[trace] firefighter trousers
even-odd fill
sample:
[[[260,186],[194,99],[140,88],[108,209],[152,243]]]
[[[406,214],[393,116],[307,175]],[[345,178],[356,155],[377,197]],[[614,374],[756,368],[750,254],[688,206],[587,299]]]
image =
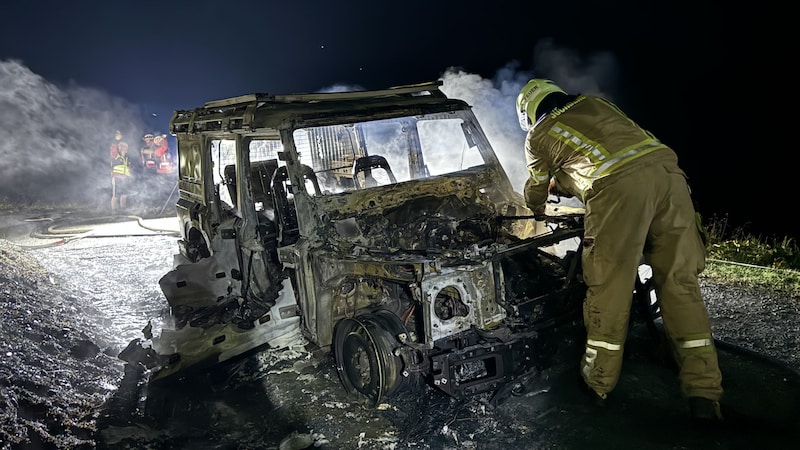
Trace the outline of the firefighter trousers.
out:
[[[581,373],[587,384],[603,397],[615,387],[620,376],[625,341],[627,336],[633,288],[642,256],[652,268],[654,286],[661,303],[662,319],[680,369],[679,378],[683,395],[718,400],[722,394],[721,376],[707,312],[700,291],[698,276],[705,266],[705,251],[697,226],[695,212],[685,174],[674,161],[656,161],[615,176],[611,175],[598,181],[587,195],[582,263],[587,292],[583,308],[587,337],[585,352],[581,361]]]

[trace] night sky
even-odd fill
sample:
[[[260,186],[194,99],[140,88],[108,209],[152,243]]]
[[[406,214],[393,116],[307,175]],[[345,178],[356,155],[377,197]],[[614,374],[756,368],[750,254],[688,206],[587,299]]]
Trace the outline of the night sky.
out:
[[[116,128],[123,128],[136,148],[143,130],[166,130],[173,110],[199,107],[206,101],[256,92],[281,93],[313,92],[338,86],[370,90],[461,75],[475,85],[465,100],[473,104],[491,96],[502,117],[512,120],[517,86],[532,76],[552,78],[569,91],[601,94],[615,101],[627,114],[676,150],[705,216],[728,216],[730,224],[757,234],[798,236],[782,197],[795,190],[787,174],[796,147],[775,145],[763,137],[765,126],[786,125],[778,118],[761,119],[758,112],[768,106],[750,107],[757,96],[782,85],[772,70],[782,65],[763,53],[765,4],[737,12],[727,5],[724,11],[705,2],[643,1],[435,1],[228,1],[106,0],[60,1],[5,0],[0,15],[0,154],[5,162],[0,167],[0,197],[42,196],[35,182],[44,170],[53,181],[77,176],[85,165],[70,166],[70,158],[104,151]],[[508,139],[522,148],[523,135],[498,128],[489,139]],[[57,158],[57,167],[40,163]],[[487,101],[481,114],[490,114]]]

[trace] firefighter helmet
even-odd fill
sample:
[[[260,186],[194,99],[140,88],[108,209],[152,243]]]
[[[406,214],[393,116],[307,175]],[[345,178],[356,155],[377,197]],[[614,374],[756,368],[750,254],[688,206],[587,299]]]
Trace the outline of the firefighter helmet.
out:
[[[532,79],[521,89],[516,102],[518,116],[521,128],[525,131],[529,130],[537,118],[535,116],[536,110],[546,96],[552,93],[558,92],[567,94],[566,92],[550,80],[544,79]]]

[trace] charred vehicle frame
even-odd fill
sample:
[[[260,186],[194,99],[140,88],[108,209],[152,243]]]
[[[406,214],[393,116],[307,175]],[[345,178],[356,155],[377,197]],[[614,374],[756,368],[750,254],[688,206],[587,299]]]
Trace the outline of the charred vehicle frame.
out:
[[[300,335],[321,349],[331,351],[343,386],[377,403],[403,389],[424,382],[454,397],[493,391],[544,364],[552,351],[543,333],[561,323],[580,321],[584,287],[580,275],[580,215],[546,223],[533,220],[522,198],[514,189],[468,103],[445,96],[439,81],[372,91],[279,95],[257,94],[210,102],[198,109],[176,111],[169,125],[177,138],[180,197],[176,206],[182,234],[173,269],[159,281],[170,306],[171,318],[149,348],[153,382],[269,347],[282,347]]]

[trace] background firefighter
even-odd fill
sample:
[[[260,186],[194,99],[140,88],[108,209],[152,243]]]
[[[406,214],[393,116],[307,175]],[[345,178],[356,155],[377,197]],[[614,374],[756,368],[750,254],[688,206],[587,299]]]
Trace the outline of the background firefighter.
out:
[[[111,159],[112,177],[112,188],[111,209],[113,213],[126,209],[127,205],[132,176],[131,163],[127,153],[128,151],[128,144],[122,140],[117,146],[117,154]]]
[[[140,150],[141,170],[141,175],[137,180],[138,189],[140,196],[141,206],[146,210],[152,210],[162,206],[167,201],[172,188],[177,184],[176,173],[172,155],[165,134],[158,132],[146,133],[142,138],[143,144]]]
[[[157,174],[172,174],[174,171],[174,167],[171,153],[167,142],[166,135],[162,134],[155,134],[153,140],[153,147],[154,149],[153,154],[158,164],[156,171]]]
[[[601,404],[617,384],[620,375],[631,304],[631,295],[642,254],[652,269],[656,292],[661,302],[662,318],[677,360],[682,393],[688,398],[691,418],[702,420],[720,420],[721,375],[707,312],[700,293],[698,275],[705,267],[705,254],[685,173],[679,168],[675,152],[636,124],[613,104],[601,98],[584,95],[569,95],[550,80],[533,79],[524,86],[517,98],[517,110],[522,128],[528,131],[525,146],[529,177],[524,190],[526,202],[536,215],[543,214],[550,183],[582,200],[586,204],[584,248],[582,254],[584,277],[588,290],[584,302],[584,318],[587,334],[585,351],[580,364],[582,376],[596,402]]]
[[[109,154],[111,158],[115,158],[118,153],[118,148],[119,144],[122,140],[123,137],[121,131],[117,130],[115,133],[114,139],[110,145],[109,150]]]
[[[155,155],[154,133],[148,133],[143,136],[142,140],[143,142],[140,151],[140,156],[143,178],[147,178],[147,174],[155,173],[157,166]]]

